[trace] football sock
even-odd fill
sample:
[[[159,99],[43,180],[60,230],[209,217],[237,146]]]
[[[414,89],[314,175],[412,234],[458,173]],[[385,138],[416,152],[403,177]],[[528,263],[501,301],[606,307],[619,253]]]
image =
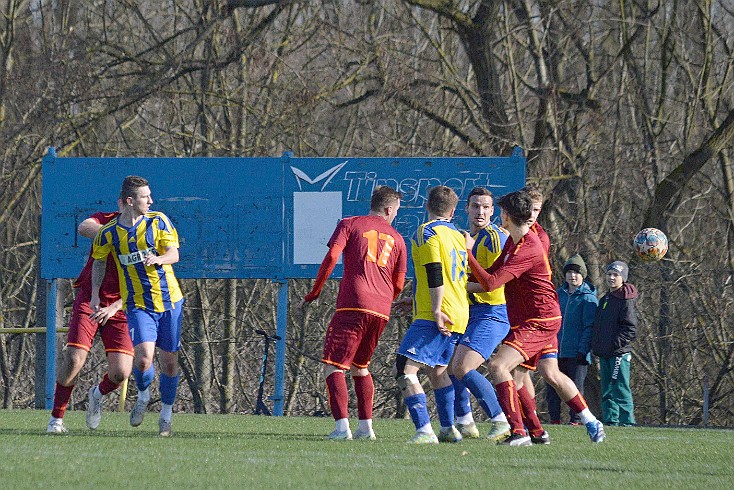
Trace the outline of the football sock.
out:
[[[349,419],[347,418],[343,418],[336,420],[336,430],[340,432],[346,432],[349,428]]]
[[[172,404],[162,403],[159,417],[160,419],[165,421],[170,422],[172,417]]]
[[[526,386],[522,386],[519,390],[517,390],[521,408],[523,421],[532,436],[540,436],[544,431],[541,423],[537,415],[535,398],[532,397]]]
[[[453,385],[448,385],[448,386],[434,390],[434,392],[440,424],[442,428],[451,428],[454,424],[454,389]]]
[[[475,370],[470,370],[463,378],[463,382],[475,397],[489,418],[502,414],[502,409],[497,399],[495,389],[488,379]]]
[[[525,436],[526,434],[522,419],[518,394],[513,380],[501,382],[495,386],[499,403],[512,428],[512,432]]]
[[[580,417],[582,423],[584,424],[598,420],[588,408],[587,408],[578,413]]]
[[[372,419],[359,419],[359,422],[358,429],[363,432],[366,432],[372,429]]]
[[[430,425],[430,419],[427,408],[425,393],[419,393],[406,397],[404,401],[409,411],[412,420],[416,428],[420,432],[426,425]],[[431,428],[430,432],[432,432]]]
[[[470,397],[470,393],[464,383],[453,375],[449,375],[453,385],[455,394],[454,409],[455,415],[459,423],[465,424],[473,421]],[[469,417],[469,422],[465,421],[466,417]]]
[[[138,394],[138,400],[145,403],[148,403],[151,397],[149,389],[147,389],[140,391],[139,389]]]
[[[469,413],[461,416],[457,416],[456,418],[456,422],[463,425],[467,425],[471,424],[475,422],[473,416],[473,415],[470,411]]]
[[[72,391],[75,385],[63,386],[57,382],[56,384],[54,396],[53,407],[51,414],[52,417],[60,419],[63,418],[69,402]]]
[[[569,400],[565,402],[571,409],[575,413],[581,413],[584,409],[588,409],[588,405],[583,397],[579,392],[574,397]]]
[[[101,395],[106,395],[111,392],[117,389],[120,385],[112,382],[109,377],[107,372],[105,373],[101,382],[99,383],[98,388]]]
[[[146,391],[153,380],[155,375],[155,370],[152,364],[144,373],[135,367],[133,367],[133,373],[138,391]]]
[[[102,398],[103,395],[102,394],[100,390],[99,386],[95,386],[92,392],[92,396],[96,399],[98,400]]]
[[[490,421],[493,422],[507,422],[507,418],[503,412],[501,412],[496,416],[491,418]]]
[[[348,418],[348,389],[344,371],[335,371],[327,377],[326,381],[329,404],[334,420],[338,420]]]
[[[161,403],[166,404],[173,405],[175,401],[179,379],[179,375],[173,376],[168,376],[162,373],[161,374],[159,383],[160,389]]]
[[[354,388],[357,400],[358,416],[360,420],[372,420],[372,413],[374,397],[374,383],[371,374],[367,374],[366,376],[353,376],[352,379],[354,384]]]

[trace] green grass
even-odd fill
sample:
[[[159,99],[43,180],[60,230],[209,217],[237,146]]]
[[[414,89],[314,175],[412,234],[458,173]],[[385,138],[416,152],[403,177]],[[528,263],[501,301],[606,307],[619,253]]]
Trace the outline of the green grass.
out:
[[[576,488],[731,488],[734,431],[667,428],[609,428],[607,442],[591,445],[582,427],[550,426],[552,445],[523,448],[496,447],[481,439],[436,446],[412,446],[404,443],[414,434],[410,420],[375,420],[378,441],[325,442],[324,436],[334,428],[332,419],[323,418],[174,414],[174,436],[167,439],[157,437],[157,414],[150,412],[140,428],[129,427],[127,414],[105,412],[100,428],[93,432],[86,429],[83,412],[67,412],[66,424],[70,431],[67,435],[47,435],[45,431],[48,411],[0,411],[0,485],[5,489],[39,487],[156,488],[430,488],[542,488],[553,487]],[[489,424],[479,424],[485,434]]]

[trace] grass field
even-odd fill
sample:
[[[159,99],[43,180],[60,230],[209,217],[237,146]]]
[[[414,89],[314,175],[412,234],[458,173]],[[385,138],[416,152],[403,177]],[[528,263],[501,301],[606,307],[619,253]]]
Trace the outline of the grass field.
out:
[[[325,442],[324,436],[334,428],[330,418],[268,417],[245,415],[212,415],[174,414],[174,437],[158,438],[156,413],[149,414],[140,428],[129,427],[127,414],[105,412],[100,428],[92,432],[85,427],[84,412],[69,412],[65,418],[69,435],[46,435],[47,411],[0,411],[0,485],[3,489],[26,488],[289,488],[546,488],[732,488],[731,466],[734,461],[734,431],[666,428],[609,428],[607,442],[592,446],[582,427],[550,426],[552,445],[521,448],[498,447],[479,439],[435,446],[412,446],[405,443],[414,433],[410,420],[375,420],[376,441]],[[488,431],[488,424],[479,424],[482,432]]]

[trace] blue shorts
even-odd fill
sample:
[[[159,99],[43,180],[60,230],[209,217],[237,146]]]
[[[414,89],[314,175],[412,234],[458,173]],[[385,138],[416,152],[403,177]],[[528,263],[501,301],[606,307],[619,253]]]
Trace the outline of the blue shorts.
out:
[[[171,310],[163,312],[152,312],[147,310],[135,308],[127,311],[128,325],[134,347],[143,342],[153,342],[162,350],[168,352],[176,352],[180,349],[181,327],[183,317],[182,308],[185,300],[181,299],[173,305]]]
[[[510,326],[508,318],[506,305],[496,305],[480,304],[478,305],[471,305],[469,311],[469,320],[466,331],[459,343],[468,347],[480,354],[486,361],[509,332]]]
[[[435,322],[424,320],[416,320],[409,327],[398,349],[398,353],[416,362],[427,365],[432,368],[436,366],[448,366],[454,351],[456,345],[462,334],[454,333],[450,336],[443,335],[439,330]]]

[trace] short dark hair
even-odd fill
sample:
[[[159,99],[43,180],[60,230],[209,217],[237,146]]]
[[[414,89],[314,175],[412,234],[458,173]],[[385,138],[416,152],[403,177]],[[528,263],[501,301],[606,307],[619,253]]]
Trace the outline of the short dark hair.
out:
[[[458,203],[459,199],[454,190],[446,186],[438,186],[430,189],[427,204],[427,208],[430,213],[441,216],[447,216],[451,211],[455,209]]]
[[[379,212],[383,212],[385,208],[402,199],[402,194],[389,186],[377,186],[372,194],[370,207],[371,211]]]
[[[493,199],[493,195],[491,191],[483,187],[474,187],[470,192],[467,198],[467,204],[468,204],[473,196],[488,196]]]
[[[524,190],[519,190],[500,197],[497,203],[508,215],[513,222],[518,226],[526,222],[531,219],[533,204],[533,199],[530,193]]]
[[[136,197],[135,193],[137,189],[142,187],[149,186],[149,182],[144,178],[139,176],[131,175],[126,177],[123,181],[121,190],[120,194],[120,198],[123,202],[129,197]]]
[[[542,191],[538,185],[534,183],[528,183],[522,190],[529,194],[533,202],[544,202],[544,197]]]

